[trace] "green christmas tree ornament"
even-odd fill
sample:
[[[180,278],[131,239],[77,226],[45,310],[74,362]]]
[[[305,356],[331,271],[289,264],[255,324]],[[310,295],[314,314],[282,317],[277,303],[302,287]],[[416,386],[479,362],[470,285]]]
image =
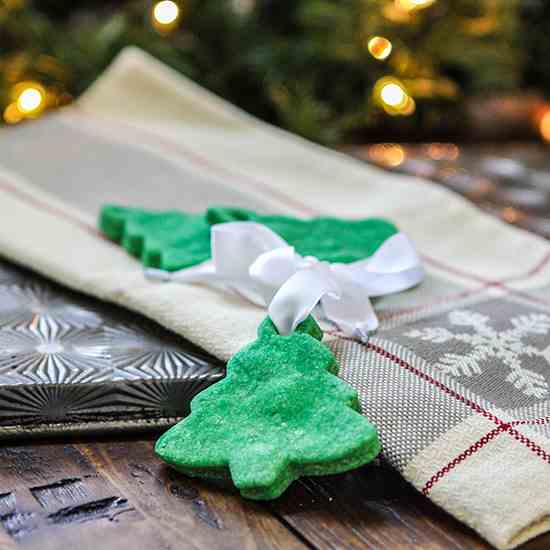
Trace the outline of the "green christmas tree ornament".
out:
[[[207,478],[230,478],[244,497],[261,500],[273,499],[281,495],[291,482],[301,476],[335,474],[359,467],[373,460],[381,450],[376,430],[360,413],[357,395],[353,389],[337,377],[338,365],[334,355],[321,343],[322,331],[312,317],[308,317],[290,336],[281,336],[268,316],[259,327],[257,339],[237,353],[228,363],[226,378],[197,395],[191,403],[191,415],[166,432],[156,443],[156,453],[175,469],[189,476]]]
[[[261,215],[246,209],[221,207],[208,209],[205,214],[188,214],[177,210],[157,211],[111,205],[102,207],[99,222],[100,229],[107,237],[119,243],[131,254],[139,258],[145,266],[171,271],[187,268],[205,261],[211,257],[210,240],[210,228],[215,224],[238,221],[250,221],[263,224],[279,235],[302,256],[313,256],[322,261],[350,263],[369,257],[390,237],[398,232],[394,224],[382,219],[374,218],[358,220],[349,220],[327,217],[322,217],[306,220],[281,215]]]
[[[107,205],[102,208],[99,220],[100,230],[110,239],[121,244],[129,253],[140,259],[145,266],[172,271],[192,266],[210,259],[210,227],[204,214],[188,214],[174,210],[158,212],[142,209]]]

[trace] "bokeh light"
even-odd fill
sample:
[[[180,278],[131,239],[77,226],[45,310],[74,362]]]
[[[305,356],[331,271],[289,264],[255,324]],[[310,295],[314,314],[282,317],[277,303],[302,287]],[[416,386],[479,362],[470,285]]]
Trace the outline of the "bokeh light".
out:
[[[368,156],[371,161],[381,166],[392,168],[396,168],[404,162],[406,158],[406,153],[403,147],[398,144],[388,143],[372,144],[368,149]]]
[[[42,92],[36,87],[30,87],[23,90],[20,94],[17,100],[17,106],[18,110],[25,114],[29,114],[34,112],[38,110],[41,106],[44,100]]]
[[[443,143],[435,142],[427,145],[426,148],[426,154],[432,159],[438,161],[453,161],[459,158],[460,150],[458,146],[452,143]]]
[[[177,25],[180,15],[180,8],[177,3],[171,0],[162,0],[154,5],[152,13],[152,18],[154,26],[159,30],[166,31],[173,29]]]
[[[4,121],[8,124],[15,124],[19,122],[23,119],[23,114],[19,110],[16,103],[10,103],[5,109],[3,115]]]
[[[12,101],[4,111],[4,120],[9,123],[13,124],[25,118],[36,118],[42,113],[46,106],[46,90],[40,83],[32,81],[24,81],[17,84],[12,88],[11,93]]]
[[[381,88],[380,96],[383,102],[391,107],[404,106],[407,97],[406,93],[402,87],[395,83],[387,83]]]
[[[412,97],[408,96],[406,97],[405,103],[401,109],[400,108],[399,114],[406,116],[412,115],[415,112],[416,108],[416,103]]]
[[[426,8],[435,3],[436,0],[394,0],[397,7],[403,10],[409,11],[418,10]]]
[[[550,142],[550,109],[543,114],[540,120],[539,125],[539,130],[542,137],[545,141]]]
[[[380,60],[384,60],[391,54],[392,48],[392,43],[387,39],[383,37],[379,36],[373,36],[368,42],[368,50],[371,55],[376,59]]]
[[[511,206],[506,206],[508,207],[503,208],[501,212],[501,217],[509,223],[517,223],[521,218],[521,213],[515,208]]]
[[[376,82],[374,86],[373,93],[376,102],[390,115],[402,115],[407,116],[415,113],[416,105],[414,100],[408,93],[403,83],[393,77],[383,77]]]

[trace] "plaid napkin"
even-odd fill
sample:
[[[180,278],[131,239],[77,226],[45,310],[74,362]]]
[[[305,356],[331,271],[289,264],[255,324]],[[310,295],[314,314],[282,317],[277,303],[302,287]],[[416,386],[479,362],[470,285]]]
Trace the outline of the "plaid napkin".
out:
[[[500,223],[446,190],[416,178],[382,172],[261,123],[133,48],[125,51],[75,106],[27,125],[0,131],[0,250],[3,256],[32,268],[68,286],[145,314],[225,360],[254,337],[255,329],[266,312],[240,299],[199,285],[155,284],[144,280],[140,264],[97,232],[95,218],[102,202],[117,202],[150,207],[201,210],[212,204],[231,204],[307,216],[322,214],[353,217],[387,216],[414,240],[422,254],[429,276],[417,289],[377,300],[375,305],[382,327],[366,346],[330,332],[327,340],[342,365],[341,376],[359,390],[364,413],[379,427],[385,456],[416,488],[500,548],[512,548],[550,528],[550,350],[550,246],[541,239]]]

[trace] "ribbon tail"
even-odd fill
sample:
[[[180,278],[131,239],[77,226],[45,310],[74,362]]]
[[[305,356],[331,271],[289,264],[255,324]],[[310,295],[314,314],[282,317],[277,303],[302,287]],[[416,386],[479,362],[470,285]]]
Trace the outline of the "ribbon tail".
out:
[[[368,297],[360,287],[349,280],[345,285],[340,281],[343,292],[338,296],[327,294],[321,300],[321,307],[324,317],[346,335],[364,341],[368,341],[368,334],[376,330],[379,326],[379,322],[373,307]]]
[[[332,267],[336,273],[344,273],[358,283],[369,296],[376,297],[403,291],[419,284],[426,276],[420,259],[412,243],[404,233],[398,233],[387,239],[375,254],[370,258],[349,264],[339,264]]]
[[[394,273],[365,274],[360,272],[355,272],[351,274],[357,282],[359,282],[368,296],[373,297],[379,297],[403,291],[412,288],[421,282],[425,278],[425,273],[422,266],[418,266],[398,272]]]

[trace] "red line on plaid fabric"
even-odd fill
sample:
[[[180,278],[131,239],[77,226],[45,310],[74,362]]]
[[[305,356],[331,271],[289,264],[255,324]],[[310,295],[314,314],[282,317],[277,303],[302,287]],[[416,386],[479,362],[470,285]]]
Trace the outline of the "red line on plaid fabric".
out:
[[[423,495],[428,496],[434,485],[454,469],[459,464],[483,448],[486,444],[509,428],[510,426],[506,424],[502,424],[486,434],[461,453],[442,468],[431,477],[424,486],[421,491]]]
[[[483,283],[487,285],[498,285],[503,284],[499,281],[494,281],[480,277],[474,274],[471,274],[453,266],[449,265],[426,254],[422,253],[421,256],[424,261],[428,263],[441,270],[446,271],[450,273],[466,279],[474,280],[477,282]]]
[[[431,477],[421,490],[422,494],[428,496],[434,485],[438,482],[458,465],[477,452],[497,436],[503,433],[507,433],[512,437],[524,445],[544,461],[550,464],[550,454],[543,449],[526,436],[512,427],[514,425],[527,423],[527,421],[518,421],[514,422],[501,424],[496,428],[490,431],[443,467]],[[540,420],[549,420],[547,419],[537,419]]]
[[[12,184],[4,180],[0,180],[0,189],[15,196],[24,201],[44,211],[64,219],[76,225],[97,237],[108,240],[96,227],[63,210],[60,208],[56,207],[26,193]]]
[[[529,438],[512,427],[512,423],[506,422],[491,413],[476,403],[455,391],[436,379],[414,367],[410,363],[376,345],[369,342],[360,344],[398,365],[438,388],[445,393],[462,402],[476,412],[489,420],[493,421],[498,427],[490,432],[491,435],[486,441],[485,436],[472,446],[476,450],[465,451],[459,455],[432,477],[430,487],[427,489],[428,493],[436,482],[452,469],[494,438],[499,432],[507,432],[519,442],[523,444],[537,456],[549,464],[550,464],[550,454],[543,449]],[[336,332],[331,332],[341,339],[353,341],[359,343],[355,340],[351,338],[340,334]]]
[[[528,279],[539,273],[550,261],[550,252],[546,252],[540,260],[531,268],[522,274],[506,278],[502,280],[490,280],[464,271],[440,261],[426,254],[421,254],[423,260],[437,268],[446,271],[463,278],[476,280],[476,281],[484,283],[488,286],[505,288],[507,290],[514,291],[505,286],[506,283],[520,281]]]
[[[508,432],[510,435],[523,444],[543,460],[549,464],[550,464],[550,454],[541,447],[535,443],[529,438],[517,430],[509,427]]]
[[[368,349],[388,359],[399,366],[407,370],[463,403],[476,412],[499,425],[509,428],[515,425],[532,424],[542,424],[550,422],[550,417],[535,419],[520,419],[510,422],[506,422],[495,415],[486,410],[478,404],[462,395],[441,382],[420,370],[398,356],[371,342],[363,343],[342,334],[337,331],[324,331],[341,339],[351,341],[364,346]]]
[[[416,313],[430,308],[437,305],[447,303],[451,301],[465,298],[481,292],[489,287],[490,285],[484,284],[479,287],[444,296],[430,302],[425,303],[421,305],[413,307],[386,311],[382,310],[376,313],[380,320],[393,320],[409,314]]]
[[[520,425],[541,425],[546,424],[550,422],[550,417],[543,417],[545,418],[529,419],[524,419],[510,422],[511,426]]]
[[[525,275],[521,276],[522,275],[508,278],[503,281],[504,283],[520,280],[527,279],[537,274],[547,265],[550,260],[550,251],[543,256],[543,257],[538,264],[528,271]]]
[[[550,300],[539,296],[533,296],[527,292],[508,287],[506,283],[510,281],[517,281],[530,278],[539,272],[547,265],[550,260],[550,252],[532,269],[523,275],[518,276],[500,281],[487,281],[483,283],[479,287],[448,295],[415,307],[400,309],[394,312],[389,312],[385,313],[383,310],[377,313],[380,320],[394,320],[406,315],[427,310],[431,307],[472,296],[490,288],[499,288],[511,295],[514,295],[539,305],[544,304],[546,310],[550,310]],[[440,266],[438,262],[422,255],[424,260],[437,266],[446,269],[444,265]]]
[[[470,408],[484,417],[498,424],[504,424],[504,422],[488,411],[473,401],[460,394],[434,378],[418,369],[399,357],[372,343],[370,342],[364,344],[366,348],[388,359],[399,366],[405,369],[438,388],[449,395],[462,402]],[[351,338],[338,335],[341,338],[356,341]]]
[[[536,304],[543,304],[546,306],[546,310],[550,304],[550,300],[540,296],[535,296],[527,292],[506,287],[506,290],[511,294],[519,297]]]
[[[550,454],[543,449],[529,438],[517,430],[513,428],[511,423],[505,422],[476,403],[411,365],[408,362],[376,345],[369,342],[365,346],[376,353],[390,360],[394,363],[433,385],[445,393],[464,403],[473,410],[497,424],[498,428],[491,431],[486,435],[493,434],[485,441],[485,436],[477,443],[478,447],[471,451],[466,450],[457,457],[441,470],[430,479],[431,483],[428,492],[433,486],[441,478],[452,469],[494,438],[499,432],[507,432],[519,442],[523,444],[537,456],[549,464],[550,464]],[[341,338],[350,340],[354,339],[337,335]],[[476,447],[475,443],[472,447]]]
[[[222,164],[216,162],[180,143],[173,141],[153,132],[140,127],[139,128],[123,121],[117,120],[116,125],[120,126],[133,132],[138,131],[142,134],[148,137],[149,141],[153,142],[181,155],[198,165],[209,169],[227,178],[228,177],[239,185],[243,185],[255,191],[263,191],[280,202],[298,210],[307,215],[318,215],[319,212],[291,196],[276,189],[262,181],[248,175],[239,173],[227,168]],[[105,119],[76,105],[72,107],[72,114],[86,118],[98,118]],[[111,125],[115,124],[113,120],[107,120]]]
[[[469,273],[452,266],[446,264],[427,255],[422,254],[422,258],[428,263],[430,263],[434,266],[454,274],[463,278],[473,279],[486,284],[487,286],[500,287],[510,290],[504,285],[507,283],[520,281],[528,279],[539,273],[550,262],[550,252],[546,252],[537,264],[524,273],[499,280],[492,280],[483,278]]]

